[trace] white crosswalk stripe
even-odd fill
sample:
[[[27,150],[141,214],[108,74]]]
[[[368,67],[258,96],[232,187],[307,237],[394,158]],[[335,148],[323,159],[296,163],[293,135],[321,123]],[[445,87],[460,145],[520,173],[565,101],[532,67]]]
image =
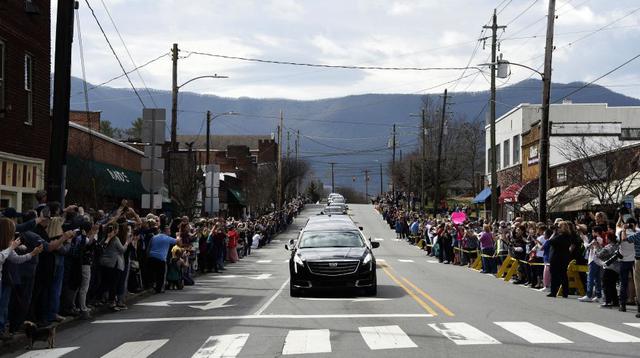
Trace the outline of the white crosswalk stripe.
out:
[[[271,260],[259,260],[255,262],[259,263],[270,263],[273,261]]]
[[[640,328],[640,323],[623,323],[626,325],[633,327]]]
[[[250,334],[231,334],[229,335],[210,336],[207,340],[191,358],[209,358],[236,357],[240,352],[244,346]]]
[[[152,354],[161,347],[168,342],[168,339],[162,339],[158,340],[152,340],[142,341],[128,342],[121,345],[116,348],[108,353],[102,356],[102,358],[116,358],[127,357],[146,358]]]
[[[307,330],[289,330],[282,346],[282,355],[295,355],[332,352],[331,333],[329,329],[311,329]],[[386,326],[368,326],[358,327],[359,333],[370,350],[386,350],[415,348],[419,347],[399,325],[388,325]],[[501,342],[477,328],[465,322],[445,322],[428,324],[433,330],[460,346],[502,344]],[[238,356],[245,347],[250,337],[249,333],[209,336],[191,358],[218,358]],[[492,323],[531,344],[570,344],[574,342],[535,324],[524,321],[500,321]],[[607,342],[618,343],[640,343],[640,338],[627,333],[591,322],[557,322],[562,325]],[[153,354],[169,341],[169,339],[125,342],[101,357],[106,358],[128,357],[145,358]],[[17,358],[60,358],[82,347],[66,347],[62,348],[35,350],[22,354]],[[624,323],[628,327],[640,328],[640,323]],[[491,333],[491,326],[484,330]],[[273,339],[272,335],[263,338]]]
[[[395,325],[389,326],[359,327],[359,330],[368,347],[373,350],[388,349],[411,348],[418,347],[399,326]]]
[[[42,350],[35,350],[29,351],[17,357],[19,358],[58,358],[63,356],[71,352],[80,348],[81,347],[68,347],[64,348],[58,348]]]
[[[573,343],[573,342],[533,324],[528,322],[493,322],[497,325],[527,341],[534,344],[544,344],[567,343]]]
[[[598,338],[608,342],[617,343],[631,343],[640,342],[640,338],[603,326],[589,322],[558,322],[561,324]]]
[[[328,329],[320,329],[318,330],[290,330],[285,340],[282,354],[285,355],[316,353],[331,353],[330,332]]]
[[[429,324],[429,326],[458,345],[477,345],[502,344],[497,340],[474,327],[466,323],[460,322],[451,323]]]

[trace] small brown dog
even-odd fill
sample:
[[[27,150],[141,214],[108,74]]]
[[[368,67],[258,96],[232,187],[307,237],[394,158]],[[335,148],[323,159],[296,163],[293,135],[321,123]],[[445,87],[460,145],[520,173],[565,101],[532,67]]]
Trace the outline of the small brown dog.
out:
[[[43,327],[38,327],[35,323],[28,321],[24,321],[24,330],[27,337],[28,343],[26,349],[28,350],[33,349],[34,341],[47,341],[49,349],[54,348],[55,343],[56,329],[56,325],[51,325]]]

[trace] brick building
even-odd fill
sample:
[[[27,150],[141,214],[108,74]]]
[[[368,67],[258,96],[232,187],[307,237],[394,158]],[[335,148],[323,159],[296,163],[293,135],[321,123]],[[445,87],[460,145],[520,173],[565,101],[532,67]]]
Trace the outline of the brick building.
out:
[[[210,139],[210,163],[206,163],[206,136],[202,135],[177,135],[180,150],[188,150],[188,143],[193,143],[192,150],[196,152],[196,158],[198,165],[215,164],[221,165],[221,172],[235,172],[238,170],[247,170],[253,165],[278,161],[277,160],[278,145],[272,135],[212,135]]]
[[[69,120],[91,130],[96,131],[100,131],[101,111],[88,111],[90,112],[83,111],[71,110],[69,114]]]
[[[132,202],[134,207],[139,207],[141,196],[144,192],[141,183],[141,159],[145,156],[143,152],[127,144],[118,141],[75,122],[77,120],[84,124],[88,124],[93,128],[100,120],[100,112],[73,112],[70,116],[70,124],[68,141],[67,192],[67,202],[72,203],[78,203],[89,207],[108,209],[119,204],[122,199],[127,199]],[[88,123],[87,118],[92,118]]]
[[[260,170],[271,167],[275,168],[278,152],[278,146],[272,134],[268,135],[211,135],[210,142],[209,163],[206,159],[206,136],[200,135],[178,135],[177,139],[181,153],[188,151],[190,146],[195,155],[197,166],[204,170],[206,164],[215,164],[218,171],[215,175],[220,175],[219,187],[215,187],[212,191],[214,212],[219,212],[228,215],[239,215],[242,207],[255,207],[256,203],[251,202],[257,196],[255,193],[257,176]],[[206,190],[208,196],[209,190]]]
[[[2,136],[0,143],[0,208],[13,207],[19,210],[26,210],[33,207],[35,191],[44,188],[50,140],[50,76],[51,72],[50,19],[50,1],[0,1],[0,132]]]

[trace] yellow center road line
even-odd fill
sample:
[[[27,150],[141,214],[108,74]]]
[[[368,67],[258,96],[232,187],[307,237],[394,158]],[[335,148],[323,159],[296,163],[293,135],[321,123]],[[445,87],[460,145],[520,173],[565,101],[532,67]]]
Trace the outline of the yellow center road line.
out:
[[[452,312],[447,308],[429,295],[421,289],[405,278],[402,279],[413,289],[424,297],[443,312],[447,316],[451,317],[455,316],[453,312]]]
[[[399,280],[395,276],[389,272],[388,265],[384,265],[382,268],[386,275],[399,286],[405,290],[417,303],[429,313],[433,315],[433,316],[437,316],[438,314],[437,312],[419,297],[412,291],[408,288]]]

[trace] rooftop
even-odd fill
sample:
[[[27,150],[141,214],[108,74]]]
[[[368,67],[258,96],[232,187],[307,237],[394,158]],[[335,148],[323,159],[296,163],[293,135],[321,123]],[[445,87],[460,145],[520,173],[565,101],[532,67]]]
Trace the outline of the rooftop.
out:
[[[270,140],[274,139],[272,134],[266,134],[264,135],[211,135],[210,138],[212,150],[226,150],[228,146],[239,145],[245,145],[251,150],[256,150],[260,148],[258,144],[260,140]],[[178,135],[177,140],[180,149],[188,149],[186,143],[194,142],[193,149],[195,150],[202,149],[206,149],[206,135]]]

